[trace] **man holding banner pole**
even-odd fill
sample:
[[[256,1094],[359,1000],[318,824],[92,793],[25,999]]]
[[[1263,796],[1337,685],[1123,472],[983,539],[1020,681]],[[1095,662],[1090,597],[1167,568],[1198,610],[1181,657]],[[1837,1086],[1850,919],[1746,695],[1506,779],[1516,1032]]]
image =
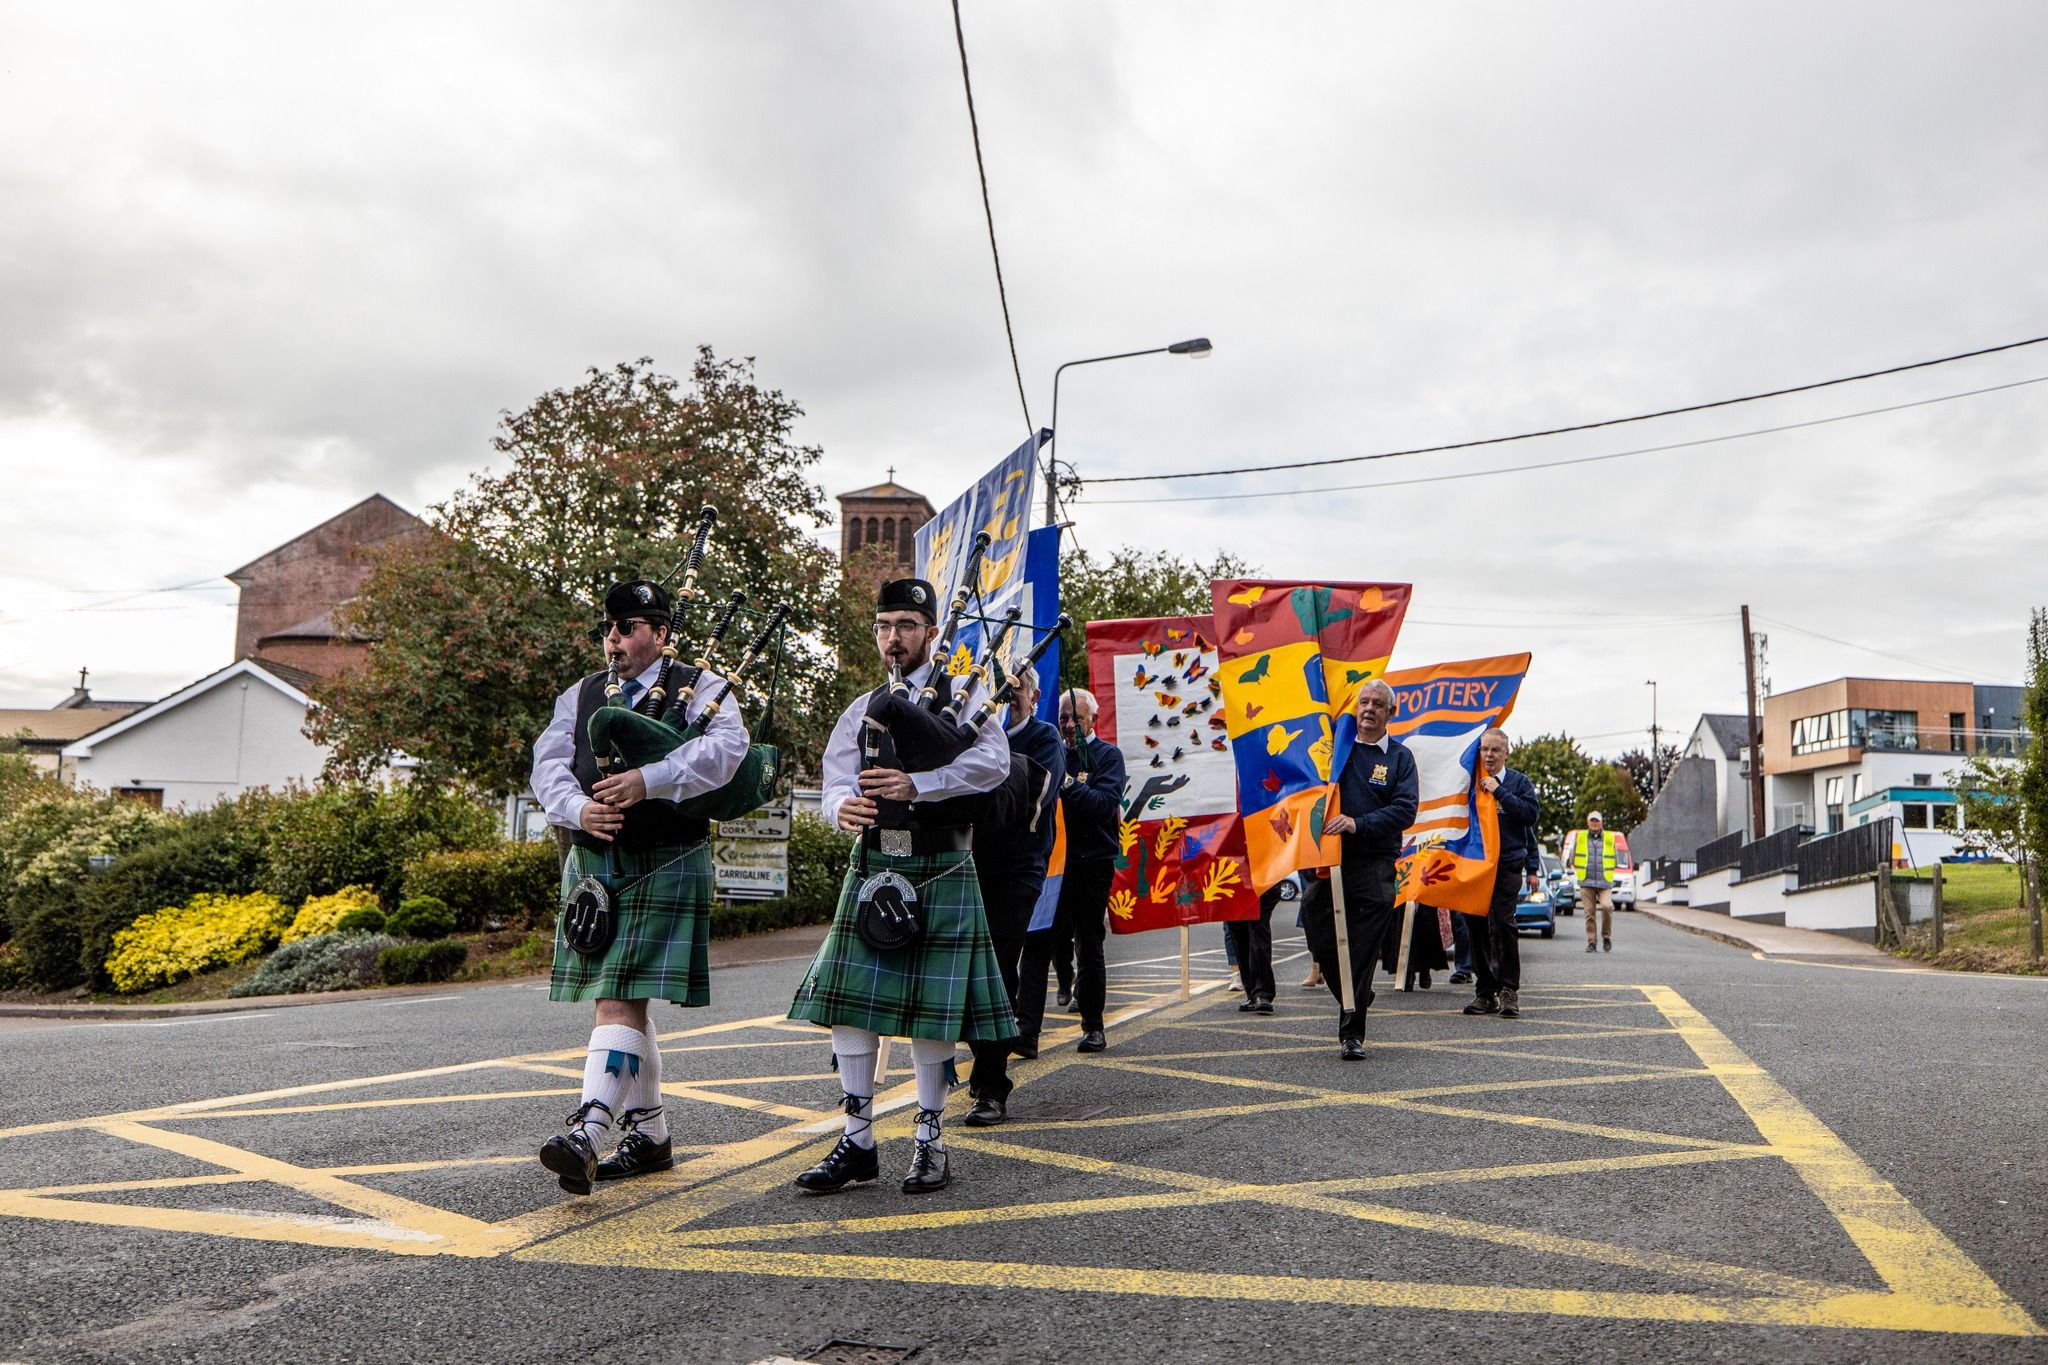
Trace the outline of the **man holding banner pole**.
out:
[[[1483,735],[1478,749],[1482,767],[1477,784],[1497,802],[1498,858],[1486,920],[1477,928],[1474,961],[1478,976],[1475,998],[1463,1011],[1467,1015],[1495,1014],[1508,1018],[1519,1017],[1520,956],[1515,912],[1524,889],[1534,891],[1540,883],[1537,872],[1523,870],[1535,851],[1534,827],[1541,814],[1533,784],[1524,774],[1506,767],[1511,745],[1504,730],[1490,727]]]
[[[1336,779],[1338,813],[1327,815],[1321,833],[1340,837],[1340,859],[1332,871],[1332,907],[1326,916],[1320,911],[1303,923],[1308,944],[1340,1005],[1339,1026],[1340,1056],[1347,1061],[1364,1059],[1364,1019],[1373,999],[1371,977],[1395,910],[1396,868],[1405,829],[1415,821],[1418,805],[1418,770],[1406,747],[1386,732],[1395,708],[1395,693],[1383,680],[1373,678],[1359,689],[1356,705],[1357,733],[1347,761]]]

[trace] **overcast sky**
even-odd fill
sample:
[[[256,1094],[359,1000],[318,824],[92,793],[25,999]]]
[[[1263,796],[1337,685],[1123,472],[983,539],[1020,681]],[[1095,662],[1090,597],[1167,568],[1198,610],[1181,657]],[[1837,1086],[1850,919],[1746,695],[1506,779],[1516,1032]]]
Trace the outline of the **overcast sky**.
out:
[[[998,310],[949,7],[928,1],[860,6],[8,4],[0,21],[0,706],[52,705],[87,664],[97,695],[154,699],[230,661],[234,590],[219,576],[374,491],[420,511],[490,464],[496,415],[599,366],[645,354],[683,374],[698,343],[758,359],[760,378],[802,402],[828,493],[897,476],[942,505],[1026,433]],[[1488,5],[965,3],[964,18],[994,209],[1032,420],[1046,426],[1060,362],[1208,335],[1210,359],[1155,356],[1068,371],[1059,451],[1086,479],[1345,456],[1568,425],[1807,382],[2047,334],[2048,7],[2035,4]],[[2048,376],[2048,345],[1929,370],[1672,420],[1478,450],[1246,478],[1091,485],[1074,510],[1081,544],[1237,553],[1273,575],[1413,581],[1397,666],[1529,649],[1537,659],[1514,729],[1571,731],[1608,754],[1645,742],[1653,677],[1666,730],[1742,704],[1740,604],[1759,612],[1777,691],[1848,674],[2017,681],[2028,607],[2048,603],[2048,383],[1683,450],[1474,478],[1250,500],[1245,494],[1471,473],[1725,436]]]

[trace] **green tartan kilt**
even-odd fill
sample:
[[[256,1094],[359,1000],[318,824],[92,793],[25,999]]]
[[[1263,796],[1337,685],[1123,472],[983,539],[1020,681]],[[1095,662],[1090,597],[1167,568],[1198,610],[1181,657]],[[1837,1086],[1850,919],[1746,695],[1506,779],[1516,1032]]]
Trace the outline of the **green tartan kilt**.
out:
[[[549,999],[563,1001],[665,999],[684,1006],[706,1006],[710,1001],[708,948],[713,881],[709,845],[700,841],[686,849],[673,845],[638,851],[572,847],[562,875],[563,899],[585,874],[596,875],[613,890],[617,932],[602,957],[588,957],[568,945],[558,918]]]
[[[824,1025],[849,1025],[887,1036],[952,1041],[998,1041],[1016,1036],[1017,1030],[986,923],[972,856],[967,851],[908,857],[868,856],[869,873],[894,870],[917,887],[917,906],[924,929],[918,940],[890,953],[877,952],[860,938],[854,926],[859,873],[857,860],[848,868],[832,923],[790,1007],[788,1018]]]

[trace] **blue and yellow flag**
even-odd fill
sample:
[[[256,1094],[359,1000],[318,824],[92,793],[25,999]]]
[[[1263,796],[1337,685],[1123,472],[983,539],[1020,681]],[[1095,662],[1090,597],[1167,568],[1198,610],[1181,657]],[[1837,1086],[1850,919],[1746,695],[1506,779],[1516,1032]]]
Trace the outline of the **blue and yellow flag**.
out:
[[[958,584],[976,534],[986,530],[992,538],[978,574],[979,602],[969,601],[972,614],[1001,618],[1011,605],[1022,607],[1021,626],[1048,626],[1059,614],[1057,529],[1030,530],[1038,452],[1046,433],[1040,432],[1005,457],[916,532],[914,570],[947,602]],[[985,628],[979,620],[967,620],[955,634],[952,654],[945,666],[956,676],[964,674],[979,650]],[[1013,633],[1004,651],[1012,657],[1022,657],[1035,638],[1035,632],[1021,629]],[[1050,720],[1056,713],[1056,688],[1042,687],[1039,715]],[[1054,645],[1040,665],[1041,678],[1057,677],[1060,646]]]
[[[1331,808],[1332,780],[1348,758],[1357,732],[1353,707],[1359,687],[1386,670],[1411,594],[1411,585],[1355,582],[1311,584],[1268,580],[1215,580],[1212,591],[1224,715],[1237,774],[1237,790],[1254,885],[1263,891],[1301,868],[1331,866],[1337,859],[1337,841],[1321,839],[1321,824]]]

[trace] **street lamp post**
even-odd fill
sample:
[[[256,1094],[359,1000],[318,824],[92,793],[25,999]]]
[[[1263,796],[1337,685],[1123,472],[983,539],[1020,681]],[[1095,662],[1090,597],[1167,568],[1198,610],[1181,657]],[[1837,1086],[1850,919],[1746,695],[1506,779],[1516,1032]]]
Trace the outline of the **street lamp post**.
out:
[[[1159,347],[1069,361],[1056,368],[1053,389],[1052,414],[1052,444],[1056,444],[1059,430],[1058,419],[1059,382],[1064,370],[1071,367],[1154,354],[1169,353],[1200,358],[1209,355],[1213,349],[1211,342],[1204,336]],[[1057,463],[1049,454],[1046,460],[1046,489],[1045,508],[1047,525],[1058,523],[1056,496]]]
[[[1657,716],[1657,680],[1647,680],[1646,685],[1652,689],[1652,723],[1650,730],[1652,741],[1650,756],[1653,786],[1653,803],[1661,793],[1661,755],[1660,732]]]

